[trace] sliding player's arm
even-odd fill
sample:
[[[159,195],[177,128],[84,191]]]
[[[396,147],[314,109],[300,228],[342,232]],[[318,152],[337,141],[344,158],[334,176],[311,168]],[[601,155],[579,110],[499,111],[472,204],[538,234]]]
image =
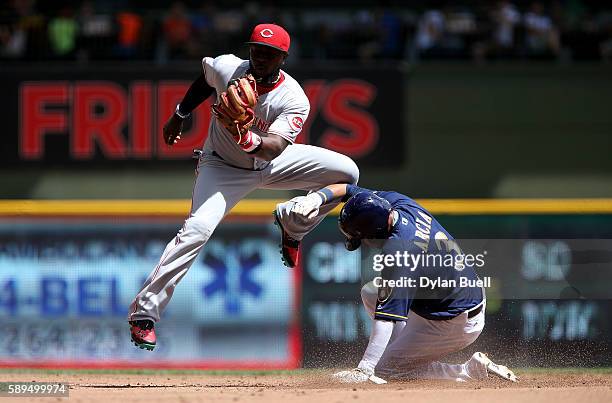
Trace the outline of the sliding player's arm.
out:
[[[332,184],[309,194],[306,196],[302,196],[291,199],[296,203],[292,208],[292,212],[302,215],[309,218],[315,218],[318,214],[319,208],[327,204],[341,202],[339,201],[345,202],[351,197],[356,194],[365,191],[370,192],[372,191],[355,185],[347,184]]]

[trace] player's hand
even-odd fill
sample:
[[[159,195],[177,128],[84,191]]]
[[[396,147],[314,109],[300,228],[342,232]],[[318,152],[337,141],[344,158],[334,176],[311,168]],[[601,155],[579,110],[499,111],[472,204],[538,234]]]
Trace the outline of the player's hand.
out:
[[[294,213],[299,214],[309,219],[316,217],[318,215],[320,206],[321,206],[323,201],[316,193],[312,193],[306,196],[300,196],[293,199],[294,204],[291,210]]]
[[[354,368],[356,369],[341,371],[336,373],[332,375],[333,378],[341,382],[346,383],[362,383],[370,381],[376,384],[385,384],[388,382],[378,377],[373,374],[374,373],[369,373],[363,369],[359,368]]]
[[[183,119],[176,114],[172,114],[166,123],[163,128],[163,136],[164,140],[167,145],[171,146],[175,144],[180,140],[182,131],[183,123]]]

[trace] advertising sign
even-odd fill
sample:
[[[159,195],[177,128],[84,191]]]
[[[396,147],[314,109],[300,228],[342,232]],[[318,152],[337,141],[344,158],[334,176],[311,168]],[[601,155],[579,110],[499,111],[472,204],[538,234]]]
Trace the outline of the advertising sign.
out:
[[[296,287],[300,287],[299,272],[286,270],[278,258],[275,229],[268,223],[227,223],[218,230],[177,287],[171,301],[157,326],[158,345],[153,352],[143,352],[130,343],[127,316],[128,307],[148,274],[155,266],[166,244],[180,226],[178,222],[106,222],[102,220],[79,219],[66,221],[49,220],[38,222],[2,223],[0,229],[0,364],[15,362],[35,365],[57,363],[64,365],[78,364],[133,366],[154,364],[161,367],[293,367],[301,361]]]
[[[211,116],[209,99],[197,109],[186,123],[181,142],[170,149],[163,143],[161,128],[198,74],[197,68],[190,70],[122,65],[121,69],[99,67],[43,69],[39,67],[9,68],[2,73],[4,87],[0,100],[5,107],[0,113],[10,135],[0,154],[0,164],[33,166],[44,164],[116,167],[118,163],[142,166],[143,162],[168,163],[172,160],[190,160],[193,148],[200,148],[205,140]],[[354,68],[346,66],[341,68],[297,69],[291,73],[302,85],[311,105],[310,114],[297,141],[320,146],[348,155],[361,165],[398,166],[405,162],[403,146],[406,136],[402,117],[405,113],[402,86],[405,74],[398,67]]]

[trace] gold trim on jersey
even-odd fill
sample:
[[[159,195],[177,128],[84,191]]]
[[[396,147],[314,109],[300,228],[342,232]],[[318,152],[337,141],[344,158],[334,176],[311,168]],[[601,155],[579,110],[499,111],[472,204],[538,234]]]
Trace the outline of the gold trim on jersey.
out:
[[[402,316],[388,313],[375,311],[375,315],[383,315],[398,318],[405,319],[409,318],[406,316]]]

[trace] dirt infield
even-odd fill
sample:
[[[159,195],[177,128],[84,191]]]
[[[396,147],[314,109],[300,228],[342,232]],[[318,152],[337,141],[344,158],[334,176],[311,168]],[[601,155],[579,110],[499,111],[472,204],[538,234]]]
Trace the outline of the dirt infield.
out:
[[[612,402],[612,373],[577,372],[525,373],[517,371],[521,382],[514,384],[495,379],[467,384],[436,381],[422,381],[396,382],[385,385],[341,385],[330,381],[328,371],[300,371],[295,373],[234,375],[230,374],[212,375],[207,373],[195,374],[136,374],[80,373],[0,372],[0,381],[39,382],[65,382],[70,384],[70,398],[12,399],[0,398],[0,402],[11,400],[18,402],[29,401],[51,402],[56,401],[110,403],[145,402],[242,402],[269,403],[273,402],[294,403],[302,402],[313,403],[330,402],[334,403],[355,402],[405,403],[426,402],[432,403],[467,402],[471,403],[486,402],[570,403],[581,402]]]

